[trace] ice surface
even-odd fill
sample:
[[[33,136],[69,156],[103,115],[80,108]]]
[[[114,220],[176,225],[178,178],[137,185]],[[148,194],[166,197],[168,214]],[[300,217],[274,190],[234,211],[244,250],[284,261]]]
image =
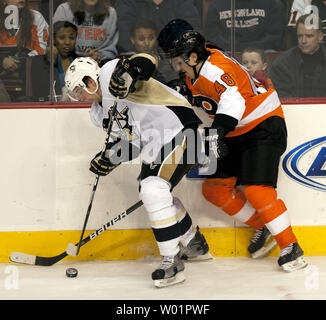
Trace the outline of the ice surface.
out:
[[[151,278],[151,273],[159,264],[160,260],[156,258],[124,261],[83,261],[77,262],[63,261],[49,267],[22,265],[11,263],[0,263],[0,272],[2,281],[0,283],[0,300],[7,300],[106,300],[298,300],[324,300],[326,296],[326,257],[305,257],[309,264],[307,268],[290,273],[283,272],[278,266],[276,257],[271,257],[255,260],[248,258],[217,258],[208,261],[192,262],[187,262],[185,271],[186,281],[178,285],[160,289],[154,287]],[[64,271],[69,267],[78,268],[78,278],[67,278]]]

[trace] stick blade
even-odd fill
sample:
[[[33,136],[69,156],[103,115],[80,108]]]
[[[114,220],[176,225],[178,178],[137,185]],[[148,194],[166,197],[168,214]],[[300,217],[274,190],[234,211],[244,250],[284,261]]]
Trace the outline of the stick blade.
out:
[[[67,256],[67,255],[66,251],[56,256],[50,257],[42,257],[23,253],[17,252],[12,252],[9,257],[11,261],[16,263],[32,265],[43,266],[51,266],[61,260]]]
[[[18,263],[24,264],[35,265],[36,263],[36,256],[18,252],[12,252],[10,255],[9,259],[13,262]]]

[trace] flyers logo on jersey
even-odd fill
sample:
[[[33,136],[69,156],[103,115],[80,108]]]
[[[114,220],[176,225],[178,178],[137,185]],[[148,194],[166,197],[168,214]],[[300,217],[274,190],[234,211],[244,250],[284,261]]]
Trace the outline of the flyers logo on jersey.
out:
[[[197,106],[201,108],[208,114],[210,118],[213,118],[217,112],[216,112],[218,107],[218,103],[222,94],[227,90],[227,87],[231,87],[235,85],[236,84],[231,75],[227,73],[224,73],[221,77],[221,81],[214,81],[213,85],[215,92],[214,99],[203,95],[195,95],[193,96],[196,107]]]
[[[218,106],[217,102],[213,99],[202,95],[197,95],[193,97],[196,106],[202,108],[211,118],[215,116]]]
[[[306,142],[299,146],[288,152],[283,161],[282,165],[283,169],[288,176],[293,179],[297,182],[309,187],[322,191],[326,191],[326,171],[325,167],[326,163],[326,136]]]

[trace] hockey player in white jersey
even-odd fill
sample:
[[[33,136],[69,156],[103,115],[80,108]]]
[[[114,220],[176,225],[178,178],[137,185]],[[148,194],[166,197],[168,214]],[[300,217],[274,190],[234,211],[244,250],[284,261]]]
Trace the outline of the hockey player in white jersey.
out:
[[[160,253],[163,257],[162,264],[151,274],[155,286],[160,287],[171,285],[185,280],[183,259],[205,259],[210,257],[206,240],[197,227],[197,232],[193,227],[191,217],[178,198],[172,196],[171,191],[179,182],[186,173],[197,165],[197,128],[201,122],[194,112],[186,99],[176,91],[151,78],[156,66],[156,59],[147,54],[138,54],[126,59],[117,59],[109,61],[100,69],[95,61],[90,58],[77,58],[71,64],[66,73],[65,82],[71,99],[79,101],[91,101],[92,105],[90,113],[92,120],[97,127],[104,127],[108,120],[108,111],[118,96],[117,114],[120,121],[114,124],[113,137],[105,152],[99,152],[91,162],[90,169],[93,173],[106,176],[122,162],[128,161],[138,155],[137,149],[141,152],[142,165],[139,177],[140,184],[139,193],[141,199],[147,212]]]

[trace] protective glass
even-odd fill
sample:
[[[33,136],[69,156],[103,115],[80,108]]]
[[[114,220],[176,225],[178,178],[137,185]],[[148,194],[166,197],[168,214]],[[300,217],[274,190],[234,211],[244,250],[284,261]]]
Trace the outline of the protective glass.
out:
[[[182,70],[182,67],[185,62],[183,58],[180,56],[176,57],[170,59],[170,63],[173,69],[178,72]]]

